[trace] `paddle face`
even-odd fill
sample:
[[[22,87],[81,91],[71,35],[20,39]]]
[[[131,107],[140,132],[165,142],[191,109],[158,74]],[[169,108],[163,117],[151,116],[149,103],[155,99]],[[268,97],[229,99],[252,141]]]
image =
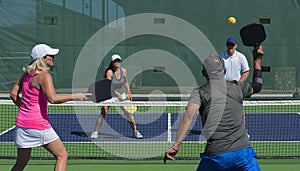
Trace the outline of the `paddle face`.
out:
[[[91,84],[88,89],[88,93],[92,93],[91,100],[98,103],[108,99],[112,98],[111,91],[111,80],[106,79],[104,80],[98,81],[94,83]]]
[[[132,114],[136,112],[137,110],[137,106],[134,106],[130,105],[128,106],[124,106],[124,109],[130,113]],[[124,102],[130,103],[132,101],[128,100],[124,100]]]
[[[240,34],[242,41],[245,46],[251,46],[256,47],[260,45],[266,38],[266,35],[265,30],[263,25],[259,23],[253,23],[245,26],[240,30]]]

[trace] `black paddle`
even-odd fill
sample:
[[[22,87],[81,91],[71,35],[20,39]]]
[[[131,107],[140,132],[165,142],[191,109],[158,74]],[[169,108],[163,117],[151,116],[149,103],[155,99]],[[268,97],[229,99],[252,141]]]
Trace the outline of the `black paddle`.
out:
[[[261,23],[250,23],[252,24],[245,25],[245,26],[241,28],[240,33],[241,38],[244,45],[247,46],[251,46],[256,47],[260,45],[266,38],[266,33],[264,27]]]
[[[106,79],[104,80],[98,81],[94,83],[91,84],[88,89],[88,93],[92,93],[91,100],[94,102],[98,103],[111,98],[112,97],[111,92],[111,80]]]

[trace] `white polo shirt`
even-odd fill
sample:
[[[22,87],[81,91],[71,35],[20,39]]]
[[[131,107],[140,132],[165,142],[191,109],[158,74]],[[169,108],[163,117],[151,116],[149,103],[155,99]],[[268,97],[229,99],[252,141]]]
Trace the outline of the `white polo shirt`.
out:
[[[224,58],[226,71],[225,78],[226,80],[231,81],[235,80],[238,81],[243,73],[250,70],[247,59],[246,59],[245,55],[241,53],[236,50],[234,54],[231,56],[227,55],[227,50],[220,54],[220,57]]]

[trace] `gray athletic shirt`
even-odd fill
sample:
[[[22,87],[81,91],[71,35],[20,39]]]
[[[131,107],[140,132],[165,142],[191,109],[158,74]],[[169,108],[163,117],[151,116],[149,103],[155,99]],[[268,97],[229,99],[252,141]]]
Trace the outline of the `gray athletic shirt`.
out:
[[[246,132],[244,121],[243,110],[243,98],[251,96],[252,86],[248,83],[244,83],[236,81],[214,80],[209,80],[211,81],[202,86],[193,90],[189,99],[189,103],[190,102],[197,104],[200,106],[199,112],[201,116],[203,128],[202,132],[207,139],[207,144],[204,153],[206,155],[213,155],[238,150],[242,148],[250,147],[250,142]]]
[[[122,68],[120,68],[120,79],[117,79],[115,74],[113,71],[113,75],[111,85],[112,97],[116,97],[116,96],[114,92],[115,90],[119,93],[121,94],[125,93],[125,91],[123,87],[125,83],[125,79]]]

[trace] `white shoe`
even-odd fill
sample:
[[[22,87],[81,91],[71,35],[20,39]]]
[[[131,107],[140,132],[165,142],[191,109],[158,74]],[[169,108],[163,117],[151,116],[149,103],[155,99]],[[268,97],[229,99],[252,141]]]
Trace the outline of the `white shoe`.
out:
[[[134,130],[134,134],[133,137],[139,139],[143,139],[143,135],[137,130],[135,132]]]
[[[98,138],[98,133],[99,132],[95,131],[91,133],[91,138],[94,139]]]

